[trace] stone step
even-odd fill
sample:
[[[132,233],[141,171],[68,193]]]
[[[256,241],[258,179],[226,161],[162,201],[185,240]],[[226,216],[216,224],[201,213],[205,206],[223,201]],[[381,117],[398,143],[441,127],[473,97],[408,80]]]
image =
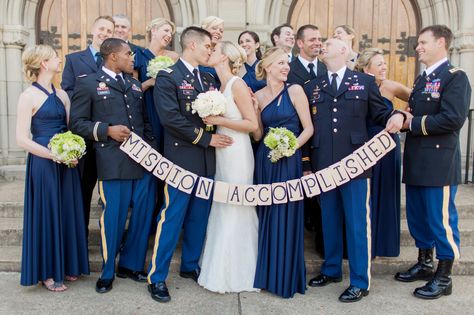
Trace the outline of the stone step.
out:
[[[21,244],[23,223],[23,218],[19,217],[15,218],[0,218],[0,246],[20,246]],[[474,219],[460,219],[459,224],[461,243],[464,246],[474,246]],[[100,244],[100,232],[98,222],[99,221],[92,219],[89,225],[89,245],[96,246]],[[400,242],[401,246],[413,246],[414,242],[409,232],[406,220],[401,220],[401,231]]]
[[[399,257],[393,258],[377,258],[371,261],[372,275],[391,275],[401,270],[405,270],[415,263],[417,255],[417,248],[411,247],[401,247],[401,253]],[[21,246],[0,246],[0,272],[19,272],[21,268]],[[453,275],[474,275],[474,246],[467,246],[462,248],[461,258],[455,262],[453,269]],[[306,249],[305,254],[306,270],[309,278],[319,272],[323,260],[313,251]],[[99,246],[91,246],[89,250],[89,256],[91,272],[100,272],[102,265],[102,261]],[[180,258],[181,254],[179,246],[173,256],[170,267],[170,272],[175,272],[179,271]],[[145,268],[147,268],[151,258],[152,252],[150,247],[147,256]],[[343,270],[346,275],[349,273],[348,262],[344,259]]]

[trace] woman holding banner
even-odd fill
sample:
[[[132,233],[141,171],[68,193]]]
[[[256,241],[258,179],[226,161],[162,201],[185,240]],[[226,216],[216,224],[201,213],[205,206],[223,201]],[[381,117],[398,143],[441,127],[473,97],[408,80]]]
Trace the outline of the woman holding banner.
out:
[[[290,69],[287,54],[280,48],[275,47],[267,50],[256,68],[257,80],[266,79],[267,85],[256,93],[260,114],[260,131],[256,138],[267,135],[272,127],[284,127],[297,137],[297,151],[291,156],[282,158],[275,162],[271,161],[269,157],[270,149],[261,140],[256,156],[256,184],[269,185],[295,179],[299,179],[302,175],[301,153],[299,149],[311,136],[313,132],[313,127],[310,116],[308,102],[303,90],[299,85],[287,85],[285,82]],[[259,219],[258,256],[254,286],[268,291],[285,298],[293,297],[296,292],[304,294],[306,289],[304,253],[304,208],[302,200],[293,202],[287,201],[286,190],[282,189],[285,193],[280,203],[267,206],[258,206],[257,210]]]

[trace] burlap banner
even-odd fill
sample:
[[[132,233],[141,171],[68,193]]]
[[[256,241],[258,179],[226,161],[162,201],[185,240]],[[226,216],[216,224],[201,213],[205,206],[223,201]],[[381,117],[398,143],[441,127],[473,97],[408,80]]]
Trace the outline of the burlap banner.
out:
[[[140,136],[132,132],[127,140],[122,143],[121,150],[155,176],[169,185],[191,195],[196,185],[195,195],[206,200],[212,197],[213,201],[232,204],[249,206],[279,204],[289,202],[303,200],[304,196],[313,197],[342,185],[355,178],[374,165],[385,155],[397,145],[388,132],[382,131],[376,135],[361,147],[342,160],[324,169],[300,178],[276,183],[257,185],[245,185],[222,182],[199,176],[176,165],[164,157],[143,140]]]

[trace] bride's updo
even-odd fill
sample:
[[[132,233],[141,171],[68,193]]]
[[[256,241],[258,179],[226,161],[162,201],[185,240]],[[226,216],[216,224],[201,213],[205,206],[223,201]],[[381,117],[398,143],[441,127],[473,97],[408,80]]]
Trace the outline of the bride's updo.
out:
[[[256,71],[256,76],[257,80],[262,80],[266,79],[266,73],[265,68],[266,68],[274,62],[279,57],[283,54],[283,55],[287,55],[283,49],[277,47],[273,47],[266,50],[262,57],[262,60],[257,63],[255,73]]]
[[[247,60],[247,56],[245,50],[238,45],[233,43],[229,41],[223,41],[219,43],[221,49],[221,53],[228,57],[229,62],[229,66],[231,70],[232,74],[236,75],[239,73],[240,69]]]
[[[37,79],[41,69],[41,63],[55,57],[56,53],[52,47],[48,45],[37,45],[26,48],[22,55],[23,71],[26,79],[30,82],[35,82]]]

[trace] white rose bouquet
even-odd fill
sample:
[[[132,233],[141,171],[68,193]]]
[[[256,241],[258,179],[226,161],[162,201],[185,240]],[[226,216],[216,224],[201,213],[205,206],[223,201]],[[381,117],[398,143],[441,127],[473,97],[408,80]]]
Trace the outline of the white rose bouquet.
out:
[[[169,57],[165,56],[158,56],[149,61],[147,68],[147,72],[146,75],[151,78],[156,78],[157,75],[160,70],[165,69],[173,65],[174,61]]]
[[[52,157],[57,161],[61,162],[65,164],[69,167],[75,167],[76,163],[74,163],[75,160],[79,160],[86,152],[86,145],[84,140],[81,136],[73,134],[71,131],[67,131],[67,132],[59,134],[54,135],[50,140],[48,144],[48,148],[50,149]]]
[[[200,93],[195,101],[191,105],[192,109],[192,113],[198,113],[199,117],[204,118],[210,116],[214,116],[223,115],[226,110],[227,98],[220,92],[216,90],[208,91],[204,93]],[[213,125],[207,125],[206,128],[207,131],[213,131]]]
[[[289,157],[293,155],[296,151],[298,143],[297,144],[297,139],[293,132],[284,127],[278,127],[276,128],[270,128],[270,130],[264,139],[264,143],[270,150],[268,158],[274,163],[283,157]]]

